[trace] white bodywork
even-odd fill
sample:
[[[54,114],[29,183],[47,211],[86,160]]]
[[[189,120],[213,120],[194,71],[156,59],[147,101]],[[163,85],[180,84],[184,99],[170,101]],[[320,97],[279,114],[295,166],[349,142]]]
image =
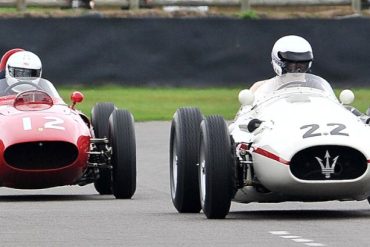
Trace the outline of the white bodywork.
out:
[[[370,172],[368,164],[370,160],[370,127],[343,106],[338,100],[329,84],[322,78],[309,74],[289,74],[276,78],[269,83],[264,84],[255,92],[253,104],[242,106],[233,123],[228,127],[235,143],[252,143],[250,151],[252,159],[251,179],[261,184],[264,189],[259,191],[258,186],[247,184],[238,190],[233,200],[246,203],[252,202],[309,201],[344,200],[364,200],[370,195]],[[312,154],[310,166],[321,167],[321,174],[316,175],[320,179],[299,179],[291,171],[292,158],[298,152],[313,147],[319,147],[320,152]],[[330,148],[325,150],[327,146],[334,148],[351,148],[362,153],[365,161],[361,163],[364,171],[358,176],[348,179],[340,179],[343,170],[340,166],[356,166],[357,164],[348,164],[343,160],[344,154],[330,154]],[[264,122],[259,127],[250,133],[247,129],[248,124],[251,119],[258,119]],[[298,164],[303,167],[308,164]],[[325,146],[321,150],[319,146]]]

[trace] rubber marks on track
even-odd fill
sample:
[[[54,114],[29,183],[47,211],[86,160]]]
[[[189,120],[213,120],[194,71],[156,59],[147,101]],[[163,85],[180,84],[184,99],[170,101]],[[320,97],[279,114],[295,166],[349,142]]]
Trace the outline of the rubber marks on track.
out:
[[[300,236],[294,235],[290,233],[287,231],[270,231],[271,234],[274,235],[278,236],[285,239],[288,239],[297,243],[300,243],[305,245],[306,246],[317,247],[322,246],[326,246],[325,244],[319,243],[311,239],[307,239]]]

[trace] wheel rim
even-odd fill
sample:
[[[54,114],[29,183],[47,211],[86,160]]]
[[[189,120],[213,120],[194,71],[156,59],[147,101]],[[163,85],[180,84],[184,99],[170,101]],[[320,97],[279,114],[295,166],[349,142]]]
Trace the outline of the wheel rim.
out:
[[[206,193],[206,164],[204,152],[204,145],[203,143],[201,144],[200,155],[199,173],[200,195],[200,199],[202,208],[204,208],[204,205]]]
[[[177,152],[175,142],[175,137],[174,140],[173,144],[172,159],[171,175],[172,179],[171,188],[171,192],[172,198],[175,198],[177,186],[177,179],[178,161]]]

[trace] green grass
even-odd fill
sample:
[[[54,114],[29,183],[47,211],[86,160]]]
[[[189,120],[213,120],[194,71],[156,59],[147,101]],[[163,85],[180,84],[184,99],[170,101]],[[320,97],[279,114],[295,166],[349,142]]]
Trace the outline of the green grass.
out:
[[[244,19],[259,19],[259,18],[258,14],[254,11],[253,10],[249,10],[244,12],[239,13],[239,18]]]
[[[0,14],[9,13],[16,13],[17,11],[18,10],[14,7],[1,7],[0,10]]]
[[[37,7],[27,6],[26,11],[27,12],[46,12],[51,11],[58,10],[61,8],[51,7]],[[1,14],[12,13],[17,13],[19,12],[16,7],[0,7],[0,12]]]
[[[370,87],[369,89],[361,88],[357,88],[353,89],[350,89],[353,91],[355,95],[355,99],[353,104],[352,105],[362,112],[366,112],[366,111],[370,106]],[[340,90],[336,90],[336,95],[339,97]]]
[[[136,121],[166,120],[170,120],[177,108],[188,106],[198,107],[204,115],[218,114],[229,120],[232,119],[240,106],[237,98],[239,91],[243,88],[137,88],[114,86],[105,86],[101,87],[88,88],[74,87],[67,87],[59,88],[59,91],[66,103],[70,103],[70,94],[75,90],[80,90],[85,96],[85,100],[76,107],[88,115],[96,102],[113,102],[117,107],[127,109],[133,113]],[[352,89],[355,94],[356,98],[353,105],[362,112],[366,111],[370,104],[370,89]],[[341,90],[336,90],[338,96]]]
[[[175,112],[177,108],[188,106],[198,107],[204,115],[217,114],[221,115],[227,119],[232,119],[239,107],[237,97],[240,89],[236,88],[193,88],[189,89],[179,88],[136,88],[113,86],[103,86],[105,87],[87,88],[78,89],[85,95],[85,100],[76,107],[88,115],[96,102],[112,102],[118,107],[128,109],[134,116],[136,121],[165,120],[170,120]],[[69,88],[65,87],[58,90],[66,103],[70,103],[70,94],[78,88]]]

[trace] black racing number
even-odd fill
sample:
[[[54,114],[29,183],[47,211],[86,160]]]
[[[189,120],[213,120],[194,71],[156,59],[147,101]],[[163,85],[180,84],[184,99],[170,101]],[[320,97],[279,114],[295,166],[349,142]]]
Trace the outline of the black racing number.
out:
[[[349,136],[349,134],[347,133],[341,132],[346,129],[346,126],[344,124],[334,123],[328,123],[327,126],[336,126],[330,133],[330,135],[338,135]]]
[[[329,127],[334,127],[329,133],[320,131],[320,125],[316,124],[311,124],[300,127],[301,130],[307,129],[307,130],[303,135],[302,137],[305,138],[314,137],[324,135],[334,135],[349,136],[349,134],[344,131],[346,128],[347,127],[343,124],[337,123],[329,123],[325,125]]]
[[[303,134],[303,138],[307,138],[312,137],[319,136],[322,134],[320,133],[315,133],[315,131],[319,129],[320,126],[317,124],[308,124],[310,125],[305,125],[301,127],[300,128],[300,129],[304,129],[308,128],[308,130]]]

